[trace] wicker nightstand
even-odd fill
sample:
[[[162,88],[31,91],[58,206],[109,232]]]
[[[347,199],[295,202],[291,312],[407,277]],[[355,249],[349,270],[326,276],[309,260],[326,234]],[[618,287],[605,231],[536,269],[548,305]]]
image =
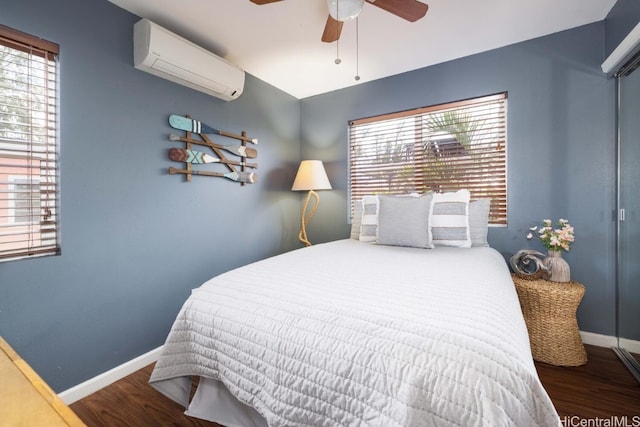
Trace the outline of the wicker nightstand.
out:
[[[537,361],[559,366],[578,366],[587,363],[587,356],[579,332],[576,316],[576,312],[585,292],[584,286],[577,282],[558,283],[545,280],[531,280],[520,278],[512,275],[519,298],[529,335],[533,359]]]

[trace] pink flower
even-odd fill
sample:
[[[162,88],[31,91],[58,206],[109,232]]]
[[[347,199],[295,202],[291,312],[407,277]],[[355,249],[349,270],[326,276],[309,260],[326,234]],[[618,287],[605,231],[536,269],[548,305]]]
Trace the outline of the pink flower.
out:
[[[570,247],[570,243],[574,242],[574,228],[569,223],[567,219],[560,218],[557,223],[557,228],[552,228],[552,221],[544,218],[542,226],[529,227],[530,232],[527,235],[527,239],[531,239],[535,236],[533,232],[536,232],[538,238],[545,247],[550,250],[564,250],[569,251]]]

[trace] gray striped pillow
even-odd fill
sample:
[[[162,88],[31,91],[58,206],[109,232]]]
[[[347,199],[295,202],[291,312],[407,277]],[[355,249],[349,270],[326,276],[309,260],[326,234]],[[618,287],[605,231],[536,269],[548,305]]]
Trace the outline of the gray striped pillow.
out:
[[[471,247],[471,243],[468,212],[469,207],[470,195],[469,190],[460,190],[456,192],[446,193],[434,193],[432,214],[430,220],[433,245],[438,246]]]

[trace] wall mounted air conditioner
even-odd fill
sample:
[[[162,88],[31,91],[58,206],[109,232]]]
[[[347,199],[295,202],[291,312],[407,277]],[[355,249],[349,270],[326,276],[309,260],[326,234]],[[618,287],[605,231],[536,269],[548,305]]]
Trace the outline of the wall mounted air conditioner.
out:
[[[243,70],[210,52],[146,19],[142,19],[134,25],[134,67],[139,69],[174,82],[208,94],[228,101],[236,99],[242,94],[245,80],[245,74]]]

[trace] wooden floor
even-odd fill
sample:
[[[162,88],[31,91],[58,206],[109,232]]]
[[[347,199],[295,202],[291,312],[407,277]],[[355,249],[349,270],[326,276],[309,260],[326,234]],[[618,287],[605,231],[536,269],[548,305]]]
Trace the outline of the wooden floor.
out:
[[[586,423],[596,418],[607,419],[614,417],[629,416],[628,421],[630,426],[636,415],[640,421],[640,385],[627,370],[611,349],[586,345],[589,361],[584,367],[564,368],[541,364],[536,364],[541,379],[560,415],[564,420],[563,425],[596,425]],[[71,407],[89,427],[206,426],[218,426],[217,424],[189,418],[184,415],[181,406],[166,398],[148,385],[148,379],[153,366],[149,366],[71,405]]]
[[[612,349],[603,347],[585,346],[588,354],[588,364],[579,367],[567,368],[553,366],[541,363],[536,363],[537,370],[544,386],[552,400],[560,416],[569,418],[575,416],[585,419],[604,418],[608,419],[613,416],[625,416],[635,417],[635,425],[640,425],[640,385],[615,354]],[[628,418],[629,426],[633,425],[632,418]],[[575,422],[564,425],[584,425]]]
[[[71,405],[71,409],[83,420],[88,427],[164,427],[168,426],[181,427],[220,427],[218,424],[188,417],[183,414],[184,408],[155,390],[147,383],[154,365],[150,365]]]

